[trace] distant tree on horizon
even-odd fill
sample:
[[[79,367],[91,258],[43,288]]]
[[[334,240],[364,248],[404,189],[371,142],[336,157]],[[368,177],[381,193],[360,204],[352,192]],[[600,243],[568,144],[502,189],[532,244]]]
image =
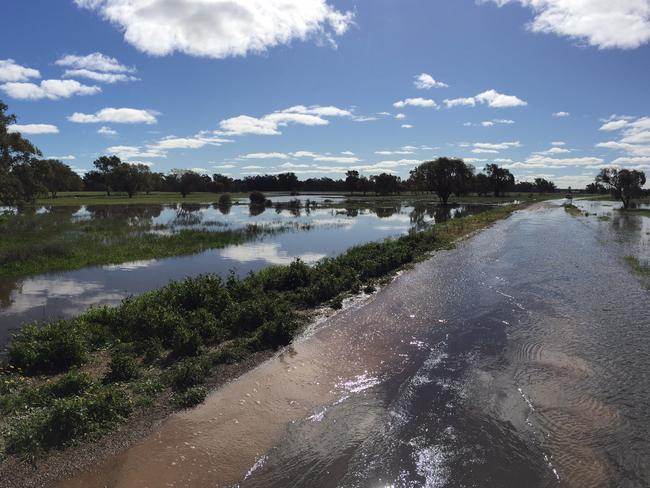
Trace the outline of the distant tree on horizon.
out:
[[[419,165],[416,169],[411,172],[411,181],[416,185],[423,185],[425,190],[432,192],[437,194],[442,204],[447,205],[449,197],[453,194],[459,195],[468,191],[471,187],[474,175],[474,168],[460,159],[442,157],[432,161],[427,161]]]
[[[514,176],[508,169],[500,167],[496,164],[492,163],[485,166],[484,170],[491,184],[495,197],[499,197],[506,190],[514,185],[515,180]]]

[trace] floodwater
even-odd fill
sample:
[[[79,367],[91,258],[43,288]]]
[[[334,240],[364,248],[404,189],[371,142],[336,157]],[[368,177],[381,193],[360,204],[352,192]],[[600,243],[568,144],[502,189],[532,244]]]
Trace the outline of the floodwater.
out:
[[[650,325],[647,282],[628,268],[623,256],[632,255],[647,263],[650,258],[650,218],[623,214],[595,202],[574,202],[589,213],[609,214],[610,220],[569,216],[556,201],[530,207],[462,243],[455,250],[440,252],[402,275],[376,295],[350,304],[342,311],[318,323],[288,349],[210,395],[201,406],[172,416],[148,437],[120,455],[59,486],[68,488],[215,487],[406,487],[610,487],[637,488],[650,487]]]
[[[197,204],[71,207],[41,208],[34,217],[34,229],[56,232],[59,225],[74,223],[80,225],[92,219],[95,225],[124,230],[169,233],[184,229],[202,229],[216,231],[241,228],[253,224],[264,229],[258,238],[244,244],[206,251],[191,255],[103,266],[17,279],[0,278],[0,346],[6,344],[13,330],[28,322],[49,320],[76,315],[93,306],[119,303],[123,298],[163,286],[170,281],[207,273],[215,273],[225,276],[232,270],[241,275],[273,264],[288,264],[298,257],[310,264],[324,257],[340,254],[352,246],[421,229],[429,224],[482,211],[490,207],[482,205],[467,205],[444,208],[430,203],[404,207],[398,202],[366,208],[323,208],[329,204],[341,203],[343,197],[310,195],[301,198],[302,209],[273,208],[251,209],[246,204],[224,207]],[[273,197],[271,201],[286,203],[296,197]],[[305,210],[306,199],[318,203],[318,207]]]

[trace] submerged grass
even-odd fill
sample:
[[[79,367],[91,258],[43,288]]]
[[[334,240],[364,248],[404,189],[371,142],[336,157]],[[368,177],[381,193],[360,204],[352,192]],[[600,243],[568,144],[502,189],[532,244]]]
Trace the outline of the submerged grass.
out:
[[[636,272],[647,276],[650,275],[650,263],[640,261],[637,257],[629,255],[630,256],[625,256],[625,260],[632,269]]]
[[[128,227],[112,229],[100,228],[91,224],[78,224],[67,229],[61,228],[46,235],[22,234],[10,223],[0,223],[0,277],[18,277],[56,271],[74,270],[89,266],[104,265],[190,254],[213,248],[242,243],[268,231],[262,226],[250,225],[243,229],[214,231],[185,229],[167,234],[160,234],[139,230],[133,230]]]
[[[95,308],[75,318],[25,327],[12,338],[6,361],[0,372],[0,449],[7,455],[33,458],[48,451],[100,436],[129,417],[135,411],[150,408],[155,401],[165,401],[177,408],[186,408],[201,402],[207,393],[203,385],[219,365],[237,363],[256,352],[285,346],[300,331],[314,308],[326,304],[338,308],[341,297],[362,291],[373,292],[376,284],[403,267],[424,259],[434,250],[453,247],[455,241],[510,215],[517,207],[511,206],[489,210],[480,214],[456,219],[396,238],[354,247],[338,257],[323,259],[311,267],[298,259],[288,266],[274,266],[242,278],[207,275],[170,283],[163,288],[124,300],[120,306]]]
[[[582,215],[582,211],[576,206],[572,204],[564,204],[564,208],[566,212],[573,216],[578,216]]]

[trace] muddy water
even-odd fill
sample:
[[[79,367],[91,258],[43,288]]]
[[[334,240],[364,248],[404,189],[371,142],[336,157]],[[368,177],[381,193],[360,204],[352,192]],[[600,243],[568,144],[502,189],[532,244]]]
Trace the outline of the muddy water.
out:
[[[455,250],[442,252],[407,272],[375,296],[354,305],[319,324],[291,348],[213,394],[199,407],[173,416],[142,443],[60,487],[288,487],[522,487],[650,487],[650,390],[650,321],[647,311],[649,293],[641,278],[628,270],[622,257],[633,252],[642,260],[650,259],[647,217],[613,215],[609,221],[567,215],[555,202],[523,211],[465,242]],[[596,204],[576,202],[580,207],[606,211]]]
[[[187,256],[132,262],[115,265],[88,268],[62,273],[53,273],[22,279],[0,278],[0,347],[8,341],[11,330],[31,321],[41,321],[76,315],[91,306],[117,304],[125,297],[163,286],[170,281],[206,273],[215,273],[225,276],[232,270],[241,275],[274,264],[288,264],[298,257],[309,264],[325,257],[339,254],[352,246],[406,233],[412,229],[418,230],[429,224],[486,210],[489,206],[467,205],[445,208],[425,203],[414,207],[395,202],[382,207],[350,208],[250,209],[246,204],[224,208],[201,204],[70,207],[41,208],[32,218],[35,232],[58,232],[63,226],[81,225],[90,220],[97,226],[133,232],[157,232],[168,233],[186,229],[202,229],[212,231],[241,228],[253,224],[263,230],[258,239],[239,245],[210,250]],[[321,197],[310,195],[309,200],[327,206],[326,200],[336,203],[333,196]],[[273,197],[277,201],[282,202],[294,197]]]

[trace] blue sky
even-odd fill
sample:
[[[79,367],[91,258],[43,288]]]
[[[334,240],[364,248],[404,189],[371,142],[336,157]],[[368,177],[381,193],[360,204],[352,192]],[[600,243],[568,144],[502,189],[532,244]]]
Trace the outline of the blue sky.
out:
[[[545,176],[564,186],[583,186],[605,165],[650,170],[650,0],[377,0],[12,0],[3,5],[5,40],[0,47],[0,96],[19,117],[18,126],[49,157],[59,157],[79,171],[90,169],[97,155],[115,153],[128,161],[148,163],[155,172],[188,167],[238,176],[294,170],[301,178],[325,175],[337,178],[353,167],[368,175],[386,171],[405,176],[418,162],[443,155],[462,157],[479,168],[492,161],[505,166],[521,179]]]

